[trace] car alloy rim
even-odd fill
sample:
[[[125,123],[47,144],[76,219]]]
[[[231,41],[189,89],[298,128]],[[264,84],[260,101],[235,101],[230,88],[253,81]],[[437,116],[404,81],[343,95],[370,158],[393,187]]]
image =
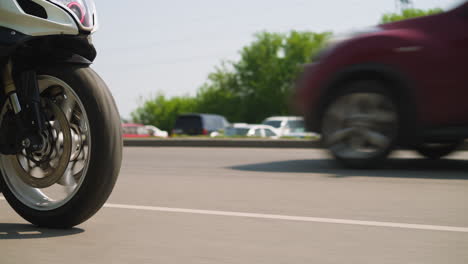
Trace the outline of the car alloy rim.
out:
[[[389,97],[378,93],[364,92],[357,92],[341,96],[328,107],[323,119],[322,133],[325,145],[337,156],[343,158],[356,159],[371,158],[388,149],[397,134],[397,108]]]

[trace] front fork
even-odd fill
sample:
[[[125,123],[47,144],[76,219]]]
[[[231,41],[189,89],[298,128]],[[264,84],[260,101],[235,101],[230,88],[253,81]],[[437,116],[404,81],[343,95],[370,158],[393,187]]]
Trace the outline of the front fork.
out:
[[[41,103],[39,90],[37,82],[37,77],[35,71],[25,71],[20,74],[19,79],[19,84],[20,88],[18,91],[13,75],[11,59],[7,64],[3,69],[2,73],[2,77],[4,89],[4,93],[9,102],[14,115],[16,126],[16,134],[20,136],[20,140],[16,140],[20,145],[15,149],[25,148],[30,151],[37,151],[42,149],[44,143],[41,134],[46,129],[44,116],[41,110]]]
[[[22,109],[20,104],[16,90],[16,86],[13,78],[12,71],[12,63],[10,59],[4,68],[2,74],[4,85],[4,89],[5,95],[9,100],[10,104],[12,107],[15,114],[16,116],[20,113]]]

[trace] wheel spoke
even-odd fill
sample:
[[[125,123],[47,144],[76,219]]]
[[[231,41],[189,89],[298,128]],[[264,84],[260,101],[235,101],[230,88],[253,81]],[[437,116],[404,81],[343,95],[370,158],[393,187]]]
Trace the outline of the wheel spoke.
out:
[[[395,106],[390,98],[383,94],[371,92],[356,92],[343,95],[330,104],[323,119],[322,133],[325,141],[332,153],[336,156],[345,159],[371,159],[382,153],[391,146],[392,140],[395,135],[398,122],[398,114]]]
[[[60,185],[67,186],[72,186],[72,188],[75,184],[76,186],[76,182],[73,176],[73,174],[71,166],[69,166],[63,175],[58,182]]]
[[[396,114],[392,112],[388,111],[378,111],[372,116],[371,120],[375,122],[384,123],[392,123],[396,121]]]
[[[367,141],[369,143],[374,146],[376,146],[380,148],[384,148],[388,146],[389,144],[389,139],[385,136],[379,133],[366,129],[362,130],[361,129],[360,133]]]
[[[42,75],[37,78],[45,115],[47,119],[47,129],[42,136],[47,139],[44,148],[37,152],[14,155],[0,155],[0,163],[5,173],[18,176],[7,180],[6,184],[16,193],[19,200],[29,207],[38,210],[53,210],[62,206],[71,200],[84,181],[88,167],[90,154],[88,150],[91,146],[91,138],[89,128],[89,123],[84,106],[75,92],[67,83],[53,76]],[[54,89],[59,86],[62,93],[47,93],[48,89]],[[71,162],[72,152],[76,153],[76,159]],[[5,115],[5,107],[0,114],[0,119]],[[79,128],[72,133],[72,126]]]
[[[329,114],[330,112],[332,116],[339,118],[345,118],[347,114],[351,109],[350,110],[351,102],[352,98],[348,97],[349,96],[345,96],[340,98],[335,102],[332,105],[329,109]]]
[[[62,111],[63,111],[67,119],[70,123],[72,115],[76,106],[76,101],[69,97],[66,97],[62,102]]]
[[[337,131],[330,135],[327,140],[327,144],[332,145],[334,145],[338,143],[343,141],[353,135],[356,131],[356,129],[354,128],[346,128]]]

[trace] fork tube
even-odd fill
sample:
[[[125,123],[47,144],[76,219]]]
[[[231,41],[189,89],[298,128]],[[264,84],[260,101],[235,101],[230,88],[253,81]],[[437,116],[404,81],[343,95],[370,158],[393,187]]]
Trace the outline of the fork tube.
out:
[[[20,105],[16,91],[16,87],[12,76],[12,64],[11,59],[10,59],[7,64],[4,68],[2,74],[4,84],[5,94],[9,99],[12,107],[15,114],[17,114],[21,112],[21,105]]]

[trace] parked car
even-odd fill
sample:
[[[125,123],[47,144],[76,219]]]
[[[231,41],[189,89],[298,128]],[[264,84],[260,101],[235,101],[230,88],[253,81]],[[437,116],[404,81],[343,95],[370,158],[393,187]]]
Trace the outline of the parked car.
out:
[[[241,123],[239,124],[235,124],[231,126],[225,128],[224,135],[233,137],[238,136],[258,137],[265,138],[275,138],[273,139],[279,138],[279,137],[275,128],[271,126],[258,124],[247,124]]]
[[[307,127],[312,131],[321,133],[324,144],[339,161],[348,166],[361,168],[373,166],[384,160],[396,145],[410,147],[430,158],[440,158],[454,151],[468,135],[468,2],[464,1],[460,6],[443,13],[381,25],[334,43],[318,55],[317,62],[305,66],[303,77],[298,81],[297,104],[304,115]]]
[[[183,135],[181,134],[190,135],[209,135],[213,132],[223,129],[230,124],[223,116],[211,114],[202,114],[194,113],[192,114],[187,114],[179,115],[176,120],[175,125],[172,132],[176,135]]]
[[[123,137],[126,138],[149,137],[150,135],[148,132],[148,131],[143,124],[129,123],[125,123],[123,124],[122,125],[122,129]]]
[[[299,137],[301,138],[314,135],[310,132],[307,132],[305,126],[303,117],[297,116],[273,116],[265,119],[262,124],[271,126],[275,128],[277,133],[281,137]]]
[[[161,130],[158,128],[154,126],[150,125],[146,125],[145,128],[146,129],[147,129],[149,135],[155,137],[167,138],[168,136],[168,132],[166,131]]]

